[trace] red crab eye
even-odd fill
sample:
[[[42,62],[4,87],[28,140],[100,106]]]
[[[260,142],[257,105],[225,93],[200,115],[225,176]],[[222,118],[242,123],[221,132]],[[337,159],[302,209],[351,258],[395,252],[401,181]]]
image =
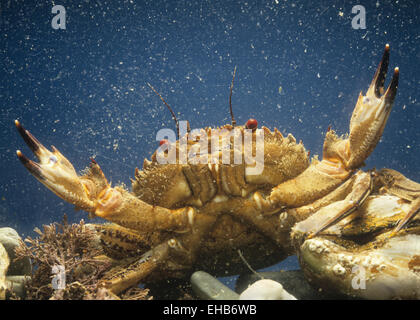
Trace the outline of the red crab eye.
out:
[[[246,122],[245,127],[247,129],[252,129],[252,130],[257,128],[258,124],[257,120],[252,118],[251,118]]]
[[[168,144],[168,140],[167,139],[163,139],[159,142],[159,146],[161,146],[165,144]]]
[[[168,152],[169,146],[169,141],[167,139],[163,139],[161,140],[160,140],[159,144],[159,148],[166,153]]]

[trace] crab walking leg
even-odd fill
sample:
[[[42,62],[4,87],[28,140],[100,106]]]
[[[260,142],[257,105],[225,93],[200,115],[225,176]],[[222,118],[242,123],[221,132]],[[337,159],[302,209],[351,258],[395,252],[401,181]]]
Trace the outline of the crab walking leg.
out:
[[[359,170],[355,175],[350,178],[343,186],[346,185],[344,189],[350,189],[350,192],[341,200],[334,201],[322,207],[317,210],[304,220],[296,224],[293,228],[293,233],[298,233],[304,235],[310,235],[305,239],[310,239],[316,236],[323,231],[331,227],[331,233],[337,232],[337,227],[333,226],[348,217],[349,220],[356,218],[360,211],[355,212],[366,200],[372,191],[373,185],[373,180],[371,174]],[[342,224],[348,223],[348,221],[343,221]]]
[[[116,267],[107,274],[102,281],[104,285],[116,294],[129,288],[148,278],[152,273],[155,278],[157,273],[166,274],[173,272],[176,273],[183,270],[189,270],[193,265],[196,255],[200,249],[201,243],[206,233],[210,231],[218,218],[201,214],[194,225],[192,232],[182,233],[155,246],[151,242],[152,249],[143,254],[141,258],[130,263]],[[129,243],[135,246],[147,239],[142,239],[138,237],[134,240],[137,244]],[[125,231],[118,227],[119,231],[133,233],[133,231],[128,229]],[[111,238],[111,243],[119,239]],[[128,237],[124,236],[122,241],[126,241]]]
[[[194,209],[188,207],[182,209],[172,210],[157,206],[152,206],[139,199],[121,187],[111,188],[98,164],[93,160],[87,173],[82,176],[78,176],[70,161],[66,158],[53,146],[51,152],[45,147],[27,130],[16,120],[15,124],[20,134],[28,146],[34,153],[39,160],[39,163],[33,161],[24,156],[21,151],[17,150],[17,156],[22,163],[34,177],[61,198],[81,209],[125,227],[141,231],[165,230],[182,232],[190,228],[194,220],[195,213]]]
[[[136,285],[150,274],[169,257],[169,247],[167,243],[164,243],[159,245],[147,252],[138,260],[127,265],[123,265],[116,267],[109,272],[101,281],[104,286],[111,290],[114,294],[118,294],[126,289]]]
[[[397,226],[390,235],[390,237],[392,237],[396,235],[404,226],[408,225],[409,222],[414,219],[415,216],[420,213],[420,197],[416,199],[413,202],[410,210],[405,217],[401,220]]]
[[[404,218],[399,222],[397,226],[391,234],[392,237],[397,233],[419,214],[420,210],[420,184],[413,181],[407,178],[403,175],[395,170],[389,169],[382,169],[376,175],[379,182],[382,186],[380,191],[383,193],[389,193],[411,202],[411,208]]]
[[[354,187],[352,191],[341,203],[341,207],[335,216],[329,219],[321,226],[309,235],[307,239],[310,239],[316,236],[321,232],[327,229],[331,226],[337,223],[347,217],[352,213],[358,209],[365,201],[370,194],[373,186],[372,181],[371,174],[360,171],[355,175]]]

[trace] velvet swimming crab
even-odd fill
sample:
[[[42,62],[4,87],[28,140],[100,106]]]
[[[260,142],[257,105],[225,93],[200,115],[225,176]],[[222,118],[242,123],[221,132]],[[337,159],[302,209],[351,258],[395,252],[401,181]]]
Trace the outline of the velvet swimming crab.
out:
[[[420,298],[420,220],[416,215],[420,208],[420,185],[389,169],[365,171],[359,170],[380,139],[392,107],[398,87],[399,69],[395,68],[391,83],[385,92],[384,84],[389,62],[389,45],[386,45],[382,59],[366,94],[360,94],[351,118],[349,135],[340,137],[332,130],[328,129],[324,142],[322,160],[314,157],[310,160],[304,146],[290,134],[285,137],[276,129],[258,128],[255,120],[250,120],[243,126],[237,126],[232,116],[232,124],[217,128],[203,128],[194,135],[189,131],[175,142],[165,141],[149,160],[144,160],[143,170],[136,169],[131,193],[122,186],[111,187],[98,164],[93,160],[83,175],[78,175],[70,162],[53,146],[51,151],[44,146],[16,120],[15,124],[24,141],[39,159],[39,163],[30,160],[18,150],[18,158],[33,176],[58,196],[95,216],[103,218],[111,223],[95,225],[107,256],[122,262],[103,278],[103,284],[116,294],[141,282],[188,275],[193,270],[201,269],[216,275],[238,274],[247,268],[238,254],[239,249],[255,268],[269,266],[292,254],[297,253],[304,271],[311,281],[324,288],[368,298]],[[167,156],[173,150],[178,157],[183,152],[198,154],[199,161],[185,163],[176,158],[176,162],[163,164],[157,159]],[[251,155],[262,154],[263,169],[255,173],[258,160],[248,163],[243,144],[247,132],[251,138],[251,148],[247,150]],[[227,147],[227,162],[221,162],[222,151],[203,138],[216,136],[216,142]],[[232,160],[237,153],[244,156],[233,164]],[[366,282],[366,289],[361,291],[362,281]],[[354,267],[359,267],[359,273],[354,273]]]

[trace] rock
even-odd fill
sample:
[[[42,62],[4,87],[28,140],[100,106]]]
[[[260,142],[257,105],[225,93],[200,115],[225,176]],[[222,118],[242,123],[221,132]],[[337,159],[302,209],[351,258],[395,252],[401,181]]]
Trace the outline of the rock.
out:
[[[24,285],[25,282],[31,278],[27,275],[31,275],[31,265],[29,257],[15,262],[15,248],[20,245],[21,238],[15,230],[11,228],[6,227],[4,228],[0,228],[0,300],[7,298],[5,295],[5,289],[6,287],[14,293],[17,297],[24,298],[25,294]],[[7,257],[7,267],[5,264]],[[3,286],[4,290],[1,290]]]
[[[6,294],[7,285],[6,282],[6,274],[8,269],[9,263],[9,258],[7,252],[2,244],[0,244],[0,300],[5,300]]]
[[[263,279],[255,282],[249,287],[240,295],[239,300],[296,300],[296,298],[285,290],[283,288],[281,284],[273,280],[267,279]]]
[[[262,278],[274,280],[282,285],[284,289],[299,300],[303,300],[308,299],[313,300],[324,299],[328,299],[343,298],[341,297],[333,297],[328,295],[321,291],[315,290],[305,278],[301,270],[291,270],[289,271],[265,272],[258,272],[258,275],[252,274],[241,275],[238,279],[236,283],[236,291],[241,293],[245,290],[252,284]]]
[[[198,271],[193,273],[190,279],[194,293],[201,299],[210,300],[238,300],[239,296],[236,292],[233,291],[218,280],[207,273],[202,271]]]
[[[7,275],[31,275],[31,264],[29,258],[19,260],[19,261],[14,262],[15,256],[15,249],[20,243],[21,239],[17,232],[13,229],[8,227],[3,227],[5,228],[0,228],[0,242],[6,250],[9,257],[11,263],[8,270]]]
[[[23,276],[7,276],[6,278],[6,282],[9,289],[13,291],[14,294],[18,297],[22,299],[24,299],[26,294],[24,286],[26,281],[30,281],[30,277],[22,275]]]

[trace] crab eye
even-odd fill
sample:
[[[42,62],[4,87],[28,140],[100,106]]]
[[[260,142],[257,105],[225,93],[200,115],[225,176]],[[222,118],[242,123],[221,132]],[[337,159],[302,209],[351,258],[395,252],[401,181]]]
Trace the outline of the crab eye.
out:
[[[169,141],[166,139],[162,139],[161,141],[160,139],[159,146],[162,151],[166,152],[168,151]]]
[[[49,159],[49,162],[54,164],[57,163],[58,160],[56,156],[52,155],[51,155]]]
[[[165,144],[168,144],[168,140],[167,139],[163,139],[159,142],[159,146],[161,146]]]
[[[252,130],[257,128],[258,124],[257,120],[252,118],[250,118],[246,123],[245,125],[246,129],[252,129]]]

